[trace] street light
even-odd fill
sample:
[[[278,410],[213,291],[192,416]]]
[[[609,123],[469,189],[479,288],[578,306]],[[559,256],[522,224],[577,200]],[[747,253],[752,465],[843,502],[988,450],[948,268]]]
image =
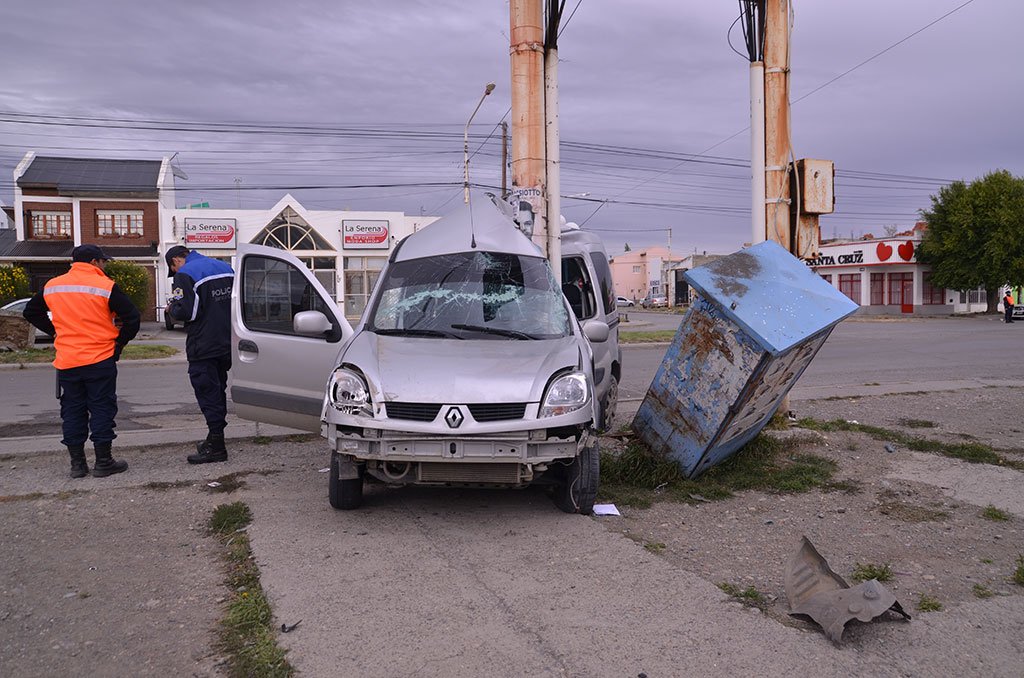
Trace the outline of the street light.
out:
[[[472,114],[467,122],[464,132],[464,203],[469,204],[469,166],[468,143],[468,130],[473,118],[476,114],[485,99],[495,88],[495,83],[491,82],[486,85],[485,90]]]

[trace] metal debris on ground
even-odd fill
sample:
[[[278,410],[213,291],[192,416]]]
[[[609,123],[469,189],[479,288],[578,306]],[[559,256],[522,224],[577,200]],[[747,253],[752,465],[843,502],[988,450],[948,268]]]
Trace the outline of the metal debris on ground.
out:
[[[887,453],[895,453],[897,448],[893,445],[888,443],[886,444],[885,444],[884,448]]]
[[[282,623],[280,629],[282,633],[289,633],[294,630],[298,627],[302,620],[300,620],[290,625]]]
[[[800,615],[809,617],[821,627],[826,636],[836,644],[840,643],[846,624],[853,619],[869,622],[890,610],[908,620],[912,618],[904,610],[891,592],[875,579],[866,581],[853,588],[833,570],[804,535],[799,549],[790,560],[785,575],[785,590],[789,602],[791,615]]]
[[[700,294],[681,324],[632,423],[633,432],[651,449],[676,461],[686,477],[694,478],[733,455],[762,430],[837,324],[856,311],[859,306],[774,242],[764,242],[685,273],[683,278]]]

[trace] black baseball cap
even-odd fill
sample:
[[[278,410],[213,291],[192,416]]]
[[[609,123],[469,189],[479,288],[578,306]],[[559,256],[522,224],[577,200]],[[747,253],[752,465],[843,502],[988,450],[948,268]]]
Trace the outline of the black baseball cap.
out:
[[[72,252],[72,258],[73,262],[90,262],[94,260],[111,260],[111,257],[104,253],[102,249],[98,246],[93,244],[84,244],[74,248]]]
[[[176,274],[169,268],[171,267],[172,259],[179,257],[186,258],[189,253],[189,249],[182,245],[177,245],[170,248],[165,255],[165,260],[169,269],[169,273],[168,277],[172,277]]]

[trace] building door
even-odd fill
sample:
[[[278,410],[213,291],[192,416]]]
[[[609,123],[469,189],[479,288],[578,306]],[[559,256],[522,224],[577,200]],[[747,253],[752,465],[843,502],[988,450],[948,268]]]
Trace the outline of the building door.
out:
[[[906,277],[902,280],[901,289],[901,312],[905,314],[911,314],[914,312],[913,297],[913,285],[912,274],[905,274]]]

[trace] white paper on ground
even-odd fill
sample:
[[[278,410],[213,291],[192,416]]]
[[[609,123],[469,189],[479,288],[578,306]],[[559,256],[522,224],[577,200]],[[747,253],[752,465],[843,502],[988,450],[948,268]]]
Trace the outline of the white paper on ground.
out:
[[[621,515],[617,508],[614,504],[595,504],[593,507],[593,514],[596,516],[619,516]]]

